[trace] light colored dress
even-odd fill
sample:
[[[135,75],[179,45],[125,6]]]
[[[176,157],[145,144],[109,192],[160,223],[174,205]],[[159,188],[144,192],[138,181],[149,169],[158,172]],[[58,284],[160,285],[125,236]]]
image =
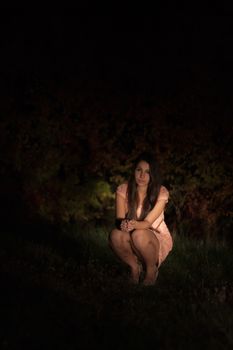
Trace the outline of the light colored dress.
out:
[[[160,215],[152,224],[150,230],[154,233],[157,238],[159,242],[159,267],[161,264],[166,258],[170,251],[171,251],[173,246],[173,242],[172,237],[164,220],[164,210]],[[118,186],[116,192],[118,194],[125,199],[125,208],[126,212],[128,212],[127,189],[128,185],[125,183]],[[169,193],[165,186],[161,186],[157,201],[164,200],[168,202],[169,197]],[[142,208],[141,204],[137,209],[137,215],[139,218]]]

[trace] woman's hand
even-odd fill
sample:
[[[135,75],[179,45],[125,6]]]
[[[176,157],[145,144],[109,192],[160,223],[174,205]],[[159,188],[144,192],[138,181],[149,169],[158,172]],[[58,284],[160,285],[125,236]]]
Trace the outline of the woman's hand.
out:
[[[126,231],[127,233],[128,229],[128,221],[129,220],[125,219],[121,221],[121,223],[120,227],[122,231]]]
[[[129,232],[135,229],[135,226],[136,220],[130,220],[124,219],[123,221],[122,219],[121,226],[121,230],[124,231]]]

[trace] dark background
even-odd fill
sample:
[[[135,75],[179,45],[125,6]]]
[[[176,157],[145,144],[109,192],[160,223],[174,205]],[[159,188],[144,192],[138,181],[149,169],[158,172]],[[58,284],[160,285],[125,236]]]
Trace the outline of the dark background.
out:
[[[3,178],[13,179],[7,186],[2,182],[2,189],[12,188],[12,194],[18,188],[19,198],[26,192],[27,202],[37,190],[45,196],[53,185],[55,179],[59,181],[60,192],[66,183],[70,186],[73,168],[81,169],[77,176],[82,183],[84,172],[89,176],[99,176],[111,183],[113,192],[117,181],[117,172],[122,172],[121,164],[127,163],[127,157],[133,156],[144,147],[157,150],[157,156],[171,167],[163,166],[166,174],[183,172],[181,184],[186,176],[194,175],[194,169],[201,168],[197,181],[198,192],[202,186],[217,189],[218,184],[211,184],[211,176],[205,174],[205,164],[211,160],[213,169],[219,179],[225,175],[224,167],[229,165],[230,145],[232,137],[232,106],[233,16],[228,8],[212,6],[209,10],[171,7],[159,5],[153,9],[133,8],[102,8],[87,5],[74,8],[57,7],[52,10],[37,8],[31,9],[15,8],[1,9],[0,20],[0,43],[1,47],[0,68],[0,84],[3,115],[2,132]],[[38,179],[33,191],[28,184],[35,179],[34,173],[38,172]],[[184,172],[181,167],[184,150],[186,161]],[[194,164],[187,163],[191,153]],[[46,161],[46,155],[51,153],[51,159]],[[203,156],[209,147],[210,154]],[[176,161],[169,154],[177,155]],[[202,153],[203,160],[196,159]],[[44,185],[40,178],[44,176]],[[51,124],[54,119],[54,130]]]
[[[207,85],[219,95],[223,96],[231,94],[232,68],[232,25],[232,16],[228,9],[211,8],[209,12],[183,9],[159,7],[141,13],[137,12],[133,13],[127,9],[101,9],[87,7],[71,8],[57,8],[52,11],[37,9],[31,10],[21,9],[1,9],[1,75],[3,79],[13,79],[20,75],[26,80],[36,75],[45,79],[60,79],[70,77],[77,79],[97,80],[108,83],[115,88],[124,90],[130,93],[134,90],[150,93],[151,91],[166,95],[173,94],[191,84]]]

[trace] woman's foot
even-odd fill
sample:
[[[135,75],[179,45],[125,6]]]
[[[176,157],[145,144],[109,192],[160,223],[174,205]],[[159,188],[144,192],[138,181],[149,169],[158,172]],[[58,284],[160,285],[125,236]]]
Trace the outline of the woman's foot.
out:
[[[143,283],[144,286],[150,286],[154,285],[157,279],[158,275],[158,267],[156,266],[154,267],[152,268],[154,269],[148,269],[144,280]]]

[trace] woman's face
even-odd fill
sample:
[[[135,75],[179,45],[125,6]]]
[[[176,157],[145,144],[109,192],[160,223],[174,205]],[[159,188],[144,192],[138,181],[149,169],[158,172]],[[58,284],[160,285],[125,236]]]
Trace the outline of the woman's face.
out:
[[[137,165],[135,171],[135,180],[137,185],[140,186],[146,186],[149,184],[150,178],[150,169],[149,164],[145,161],[140,161]]]

